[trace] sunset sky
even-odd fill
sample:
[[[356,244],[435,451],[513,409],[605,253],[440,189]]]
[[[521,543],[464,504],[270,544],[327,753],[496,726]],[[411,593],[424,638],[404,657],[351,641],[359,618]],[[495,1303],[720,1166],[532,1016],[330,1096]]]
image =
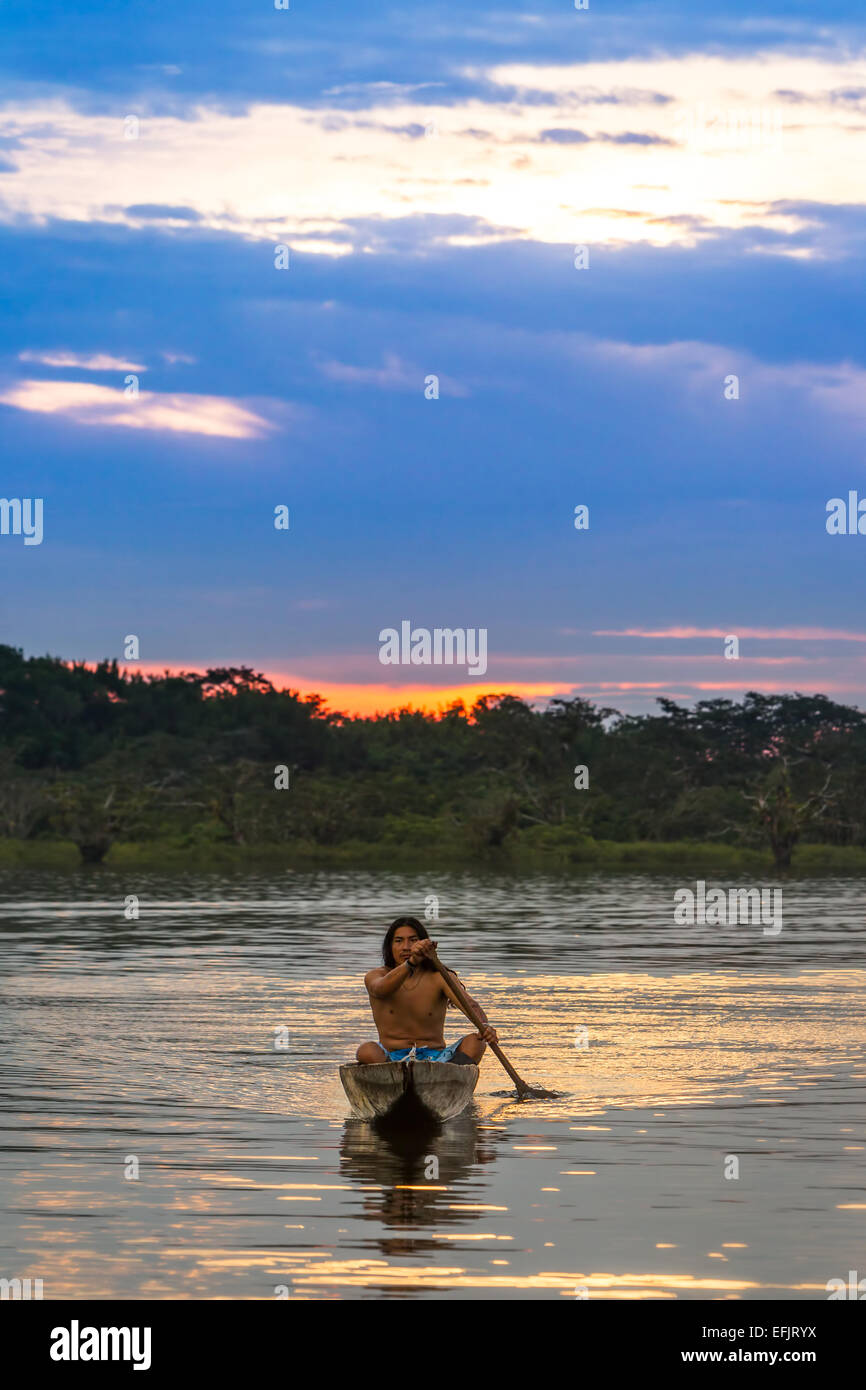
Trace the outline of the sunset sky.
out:
[[[122,658],[124,636],[137,634],[145,670],[244,664],[359,713],[507,690],[536,699],[573,692],[623,710],[648,711],[660,694],[683,700],[802,689],[866,704],[866,535],[828,536],[827,501],[866,491],[865,267],[866,13],[853,2],[636,3],[451,5],[293,2],[288,11],[240,0],[66,4],[50,12],[11,0],[0,15],[0,304],[1,496],[44,499],[43,544],[0,534],[0,641],[69,659]],[[453,668],[380,665],[379,632],[405,620],[419,627],[487,628],[489,659],[484,679]],[[740,660],[724,659],[724,637],[740,637]],[[290,530],[273,528],[278,505],[290,508]],[[589,507],[589,529],[574,530],[576,505]],[[275,268],[276,246],[289,247],[289,269]],[[429,376],[439,378],[439,399],[424,397]]]

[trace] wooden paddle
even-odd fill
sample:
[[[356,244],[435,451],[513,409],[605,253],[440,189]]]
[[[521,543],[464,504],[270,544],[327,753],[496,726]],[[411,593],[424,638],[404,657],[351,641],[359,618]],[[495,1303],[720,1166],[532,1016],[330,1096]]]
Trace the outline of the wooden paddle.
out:
[[[457,979],[441,962],[434,948],[429,954],[430,959],[451,988],[462,1010],[472,1023],[481,1031],[489,1025],[485,1024]],[[502,1051],[496,1043],[488,1042],[488,1044],[516,1086],[520,1100],[530,1094],[536,1094],[535,1088],[531,1088],[516,1072]]]

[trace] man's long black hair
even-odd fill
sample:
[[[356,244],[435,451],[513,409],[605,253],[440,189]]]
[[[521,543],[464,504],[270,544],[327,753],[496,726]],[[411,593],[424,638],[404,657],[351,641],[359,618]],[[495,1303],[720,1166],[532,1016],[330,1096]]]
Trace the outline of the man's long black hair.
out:
[[[389,927],[383,940],[382,953],[383,962],[386,969],[393,969],[396,965],[392,948],[394,935],[400,927],[409,927],[417,933],[419,939],[429,939],[429,935],[423,924],[413,916],[403,915],[394,920]],[[436,969],[431,962],[425,960],[422,969]]]

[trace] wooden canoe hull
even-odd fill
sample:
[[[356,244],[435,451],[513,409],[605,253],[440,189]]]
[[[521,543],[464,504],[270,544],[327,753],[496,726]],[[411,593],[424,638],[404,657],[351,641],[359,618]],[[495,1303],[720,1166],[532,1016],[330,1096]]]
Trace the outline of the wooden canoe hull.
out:
[[[469,1104],[478,1080],[478,1067],[473,1064],[458,1064],[415,1059],[410,1061],[344,1065],[340,1067],[340,1078],[354,1113],[360,1117],[370,1119],[396,1116],[403,1111],[409,1118],[415,1110],[437,1120],[447,1120],[461,1113]]]

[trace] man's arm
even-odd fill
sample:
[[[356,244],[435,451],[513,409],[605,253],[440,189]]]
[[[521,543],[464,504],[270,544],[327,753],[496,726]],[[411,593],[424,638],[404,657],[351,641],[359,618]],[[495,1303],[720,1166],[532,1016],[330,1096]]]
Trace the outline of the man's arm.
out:
[[[364,982],[369,994],[376,998],[386,998],[395,992],[412,973],[408,961],[387,972],[383,967],[372,970],[365,975]]]
[[[413,972],[416,967],[423,965],[424,959],[436,945],[433,941],[423,940],[417,943],[408,961],[388,971],[383,967],[370,971],[365,977],[365,984],[372,997],[384,998],[394,993]]]

